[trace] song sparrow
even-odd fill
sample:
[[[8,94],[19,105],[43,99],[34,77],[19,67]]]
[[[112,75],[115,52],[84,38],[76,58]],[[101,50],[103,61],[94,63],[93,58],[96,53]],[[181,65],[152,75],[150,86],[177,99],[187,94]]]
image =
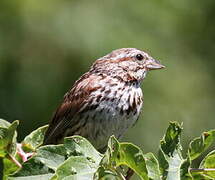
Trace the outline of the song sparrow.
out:
[[[113,135],[118,138],[122,136],[128,128],[135,124],[138,118],[142,107],[143,101],[142,91],[140,87],[140,83],[145,77],[149,70],[165,68],[160,63],[144,52],[134,48],[121,48],[123,49],[118,49],[95,61],[90,70],[81,77],[65,95],[63,102],[57,109],[46,133],[45,136],[44,144],[55,144],[62,140],[64,136],[80,135],[88,139],[98,150],[102,151],[107,145],[107,141],[110,136]]]

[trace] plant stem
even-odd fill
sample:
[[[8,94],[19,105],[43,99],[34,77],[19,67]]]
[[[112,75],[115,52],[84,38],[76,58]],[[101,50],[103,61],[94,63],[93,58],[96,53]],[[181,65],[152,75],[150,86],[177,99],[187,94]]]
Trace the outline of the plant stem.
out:
[[[10,155],[9,156],[9,157],[20,169],[22,166],[16,158]]]
[[[130,167],[127,172],[127,174],[125,178],[127,180],[131,180],[129,179],[133,176],[134,172]]]
[[[190,172],[215,172],[215,168],[190,168]]]

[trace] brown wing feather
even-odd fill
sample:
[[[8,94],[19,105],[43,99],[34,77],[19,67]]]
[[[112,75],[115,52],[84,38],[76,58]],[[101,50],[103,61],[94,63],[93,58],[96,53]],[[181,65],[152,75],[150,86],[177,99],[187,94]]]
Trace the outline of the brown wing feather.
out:
[[[44,144],[53,144],[57,143],[58,140],[63,138],[65,130],[68,126],[72,126],[73,124],[77,123],[78,119],[74,117],[78,114],[78,113],[81,108],[84,104],[89,98],[91,93],[101,87],[98,83],[101,78],[101,77],[94,75],[89,75],[89,73],[85,73],[78,81],[76,81],[73,87],[64,97],[63,103],[58,107],[51,121],[48,129],[45,135]]]

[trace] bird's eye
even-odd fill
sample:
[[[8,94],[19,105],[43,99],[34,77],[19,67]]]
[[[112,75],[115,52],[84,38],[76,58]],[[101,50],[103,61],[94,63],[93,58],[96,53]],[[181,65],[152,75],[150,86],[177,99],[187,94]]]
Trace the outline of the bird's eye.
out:
[[[142,54],[137,54],[136,57],[137,60],[143,60],[143,58],[144,58]]]

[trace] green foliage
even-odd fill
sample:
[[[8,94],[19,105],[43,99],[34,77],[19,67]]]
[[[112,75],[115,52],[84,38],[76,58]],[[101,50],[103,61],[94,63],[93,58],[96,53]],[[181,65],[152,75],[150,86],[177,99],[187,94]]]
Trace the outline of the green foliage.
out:
[[[193,160],[199,157],[203,151],[204,152],[207,148],[208,149],[209,145],[210,147],[212,143],[213,144],[215,137],[215,130],[213,130],[206,132],[202,133],[200,137],[196,138],[192,141],[191,141],[189,149],[189,155],[191,159],[192,160]]]
[[[6,155],[10,155],[14,154],[16,143],[16,129],[18,125],[18,121],[15,121],[11,124],[4,120],[0,119],[0,157],[5,157]]]
[[[185,161],[182,156],[182,148],[180,142],[180,137],[182,130],[182,126],[177,123],[170,123],[170,124],[164,137],[161,141],[159,153],[159,159],[161,167],[161,169],[165,178],[171,180],[176,180],[180,179],[180,173],[182,169],[181,170],[183,162]]]
[[[16,143],[16,129],[18,125],[17,120],[10,124],[4,120],[0,120],[0,150],[4,165],[4,180],[25,180],[29,179],[54,180],[87,179],[100,179],[104,180],[108,179],[119,180],[125,179],[133,170],[142,180],[159,180],[163,179],[172,180],[213,179],[215,178],[215,150],[211,152],[203,159],[198,168],[191,168],[192,161],[198,157],[207,150],[210,145],[215,141],[215,130],[205,132],[199,137],[191,141],[185,157],[182,156],[181,135],[183,126],[176,122],[170,122],[169,126],[161,142],[157,159],[153,153],[145,153],[138,147],[132,143],[120,142],[113,136],[109,139],[107,150],[104,154],[99,153],[85,138],[78,136],[66,137],[63,144],[55,145],[42,145],[44,136],[47,126],[41,127],[34,131],[23,140],[21,144],[24,154],[34,153],[27,161],[23,162],[19,156],[21,152]],[[21,163],[21,167],[17,166],[17,163]]]
[[[35,151],[37,147],[40,147],[38,146],[42,145],[45,132],[47,130],[48,126],[48,125],[44,126],[43,126],[34,131],[27,136],[25,138],[22,142],[22,145],[27,148],[32,150]]]
[[[203,159],[203,160],[200,165],[200,167],[206,169],[206,170],[204,174],[208,176],[209,177],[214,179],[215,177],[215,171],[213,170],[211,171],[210,169],[215,169],[215,150],[211,152]]]

